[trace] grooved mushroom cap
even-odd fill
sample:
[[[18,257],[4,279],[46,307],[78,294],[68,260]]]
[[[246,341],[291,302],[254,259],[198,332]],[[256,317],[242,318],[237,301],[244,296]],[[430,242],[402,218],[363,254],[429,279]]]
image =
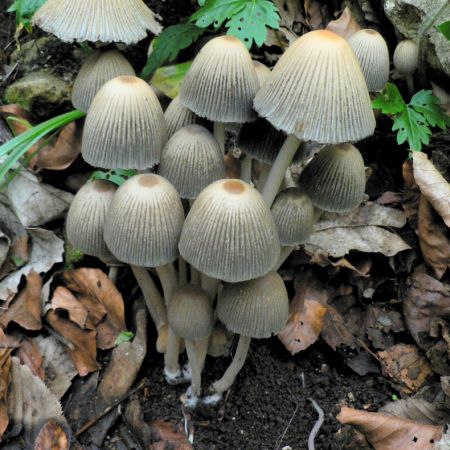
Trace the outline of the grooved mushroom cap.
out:
[[[184,339],[195,340],[201,340],[210,336],[213,330],[214,324],[214,312],[208,294],[198,286],[186,285],[175,292],[169,304],[167,313],[168,315],[168,321],[170,326],[176,335]]]
[[[288,318],[289,310],[289,304],[288,295],[282,278],[275,272],[270,272],[263,277],[234,284],[226,284],[218,297],[217,309],[218,317],[226,326],[229,330],[244,336],[254,338],[267,338],[279,332],[283,329]]]
[[[180,101],[179,96],[176,96],[170,103],[164,113],[164,116],[166,121],[168,138],[172,137],[174,133],[183,127],[187,125],[197,124],[201,124],[206,121],[199,117],[183,105]]]
[[[275,126],[288,134],[294,134],[301,140],[311,140],[321,143],[339,143],[359,140],[374,133],[375,119],[365,80],[355,54],[345,39],[333,32],[326,30],[316,30],[303,35],[292,44],[281,57],[273,69],[268,79],[255,96],[254,105],[257,112]]]
[[[107,246],[118,259],[129,264],[144,267],[158,267],[174,261],[178,255],[177,246],[184,218],[183,208],[178,194],[175,189],[167,180],[155,174],[141,174],[133,177],[126,181],[116,192],[106,219],[104,237]]]
[[[273,164],[287,136],[283,132],[276,129],[265,119],[259,119],[254,122],[243,124],[240,129],[237,138],[237,146],[247,154],[254,158],[267,164]]]
[[[390,64],[388,47],[383,37],[376,31],[372,29],[362,29],[353,34],[348,41],[355,53],[360,63],[361,68],[366,81],[369,92],[373,92],[382,90],[388,81]]]
[[[276,225],[269,209],[257,190],[248,184],[240,180],[234,179],[226,179],[215,182],[202,191],[192,206],[184,224],[179,245],[180,252],[184,259],[196,268],[211,277],[231,282],[243,281],[264,275],[273,268],[279,257],[280,247]]]
[[[320,151],[305,168],[301,175],[299,180],[301,188],[308,194],[315,206],[327,211],[334,212],[342,212],[349,211],[358,206],[362,200],[364,195],[366,180],[363,158],[357,148],[350,144],[342,144],[344,145],[327,146]]]
[[[398,44],[394,52],[393,59],[394,67],[398,73],[406,75],[410,75],[414,73],[417,68],[418,62],[418,48],[416,43],[413,40],[407,39],[398,43]]]
[[[87,112],[92,101],[99,89],[107,82],[116,77],[123,75],[135,75],[134,69],[120,52],[116,50],[102,51],[96,50],[89,56],[83,64],[74,82],[72,93],[72,102],[74,107],[84,112]]]
[[[105,180],[95,180],[87,183],[77,192],[70,206],[66,220],[66,231],[68,240],[72,245],[86,254],[109,260],[114,258],[105,243],[103,235],[104,229],[104,222],[116,189],[115,185]]]
[[[245,46],[238,38],[230,35],[217,37],[209,41],[196,56],[182,84],[180,92],[180,100],[182,104],[198,115],[213,121],[242,123],[254,120],[256,115],[252,108],[253,99],[259,87],[259,81],[249,53]]]
[[[272,207],[272,213],[278,228],[281,245],[295,245],[304,243],[309,237],[313,230],[314,221],[314,206],[309,197],[298,188],[295,187],[284,190],[278,194]]]
[[[268,78],[271,72],[269,68],[265,65],[264,64],[257,61],[253,61],[253,64],[258,78],[259,84],[261,87],[263,85]]]
[[[161,175],[169,180],[177,190],[182,198],[195,199],[201,191],[214,181],[221,179],[225,177],[225,167],[222,152],[217,141],[211,133],[204,127],[197,125],[189,125],[176,132],[168,142],[163,150],[159,172]]]
[[[161,151],[167,139],[165,119],[159,102],[151,87],[145,81],[133,76],[120,76],[108,82],[102,87],[94,98],[89,109],[84,126],[82,142],[82,156],[90,164],[97,167],[112,169],[116,168],[141,170],[151,167],[160,161]]]
[[[145,38],[148,30],[157,35],[162,31],[162,27],[156,20],[153,12],[146,6],[142,0],[47,0],[33,17],[33,24],[52,34],[56,35],[60,40],[67,42],[75,41],[110,42],[121,42],[128,44],[137,42]]]

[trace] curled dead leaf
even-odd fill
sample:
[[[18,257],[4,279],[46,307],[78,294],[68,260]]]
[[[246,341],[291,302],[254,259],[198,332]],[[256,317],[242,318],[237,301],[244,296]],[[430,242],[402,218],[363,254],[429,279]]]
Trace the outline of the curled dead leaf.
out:
[[[42,366],[42,356],[38,347],[34,341],[30,338],[26,338],[22,340],[21,345],[19,351],[17,355],[21,363],[22,364],[27,365],[33,374],[38,377],[45,382],[45,377],[44,370]]]
[[[68,450],[70,446],[70,442],[69,437],[63,427],[59,423],[54,420],[49,420],[41,427],[36,437],[34,445],[34,450]]]
[[[69,315],[70,320],[71,320],[77,324],[82,328],[86,328],[86,323],[88,319],[88,312],[84,305],[66,288],[62,286],[58,286],[55,290],[51,301],[51,305],[53,310],[62,309],[67,310]]]
[[[11,367],[12,363],[11,356],[11,349],[0,349],[0,442],[7,428],[9,423],[8,406],[8,399],[9,387],[11,376]]]
[[[193,448],[188,439],[181,425],[175,426],[168,422],[159,420],[151,423],[151,430],[153,437],[153,443],[149,447],[150,450],[164,450],[168,448],[175,450],[192,450]]]
[[[306,21],[309,26],[314,30],[323,28],[325,20],[321,2],[317,0],[304,0],[304,8],[306,16]]]
[[[350,7],[346,6],[338,19],[332,21],[327,24],[326,29],[334,32],[347,39],[353,34],[361,29],[361,27],[355,19],[352,14]]]

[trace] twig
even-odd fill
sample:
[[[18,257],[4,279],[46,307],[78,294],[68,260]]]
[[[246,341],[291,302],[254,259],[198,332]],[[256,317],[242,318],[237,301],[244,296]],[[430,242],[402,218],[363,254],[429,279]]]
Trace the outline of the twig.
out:
[[[276,449],[280,448],[284,438],[296,415],[298,411],[300,404],[301,403],[297,403],[296,407],[292,415],[283,432],[279,438],[277,442]]]
[[[310,398],[309,400],[310,400],[312,404],[319,416],[310,433],[308,439],[308,450],[315,450],[314,442],[315,438],[319,431],[324,421],[324,412],[314,399]]]
[[[120,398],[107,407],[106,407],[104,411],[97,416],[90,420],[86,423],[77,431],[74,434],[75,437],[78,437],[91,427],[115,408],[117,406],[122,402],[135,393],[144,387],[148,384],[148,379],[144,378],[136,387]]]

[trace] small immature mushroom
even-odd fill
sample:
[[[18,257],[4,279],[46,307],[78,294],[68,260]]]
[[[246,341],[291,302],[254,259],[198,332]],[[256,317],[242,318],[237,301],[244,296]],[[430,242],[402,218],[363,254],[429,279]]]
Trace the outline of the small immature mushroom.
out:
[[[227,331],[225,327],[220,323],[216,323],[213,331],[211,335],[209,340],[207,354],[215,358],[230,354],[229,353],[230,348],[232,341],[233,333]]]
[[[166,127],[163,112],[157,98],[152,89],[145,81],[133,76],[120,76],[106,83],[99,91],[92,102],[87,115],[83,132],[82,145],[82,154],[84,159],[93,166],[110,169],[118,168],[143,170],[151,167],[159,162],[162,149],[167,140]]]
[[[229,330],[240,335],[237,349],[232,362],[220,380],[216,381],[212,387],[214,394],[221,394],[230,388],[244,364],[252,338],[268,338],[282,330],[288,318],[289,310],[289,302],[284,280],[275,272],[270,272],[263,277],[239,283],[225,285],[218,298],[217,309],[218,317]]]
[[[162,31],[162,27],[156,20],[154,14],[145,4],[142,0],[82,0],[47,0],[34,15],[32,23],[45,31],[56,35],[60,40],[68,42],[76,41],[81,42],[86,41],[99,42],[122,42],[126,44],[135,43],[145,38],[148,30],[157,35]]]
[[[169,140],[163,150],[159,169],[159,173],[173,184],[182,198],[191,199],[195,199],[202,190],[213,182],[225,177],[225,167],[222,153],[217,141],[211,133],[204,127],[197,125],[188,125],[177,131]]]
[[[366,81],[369,92],[374,92],[383,90],[389,78],[389,70],[390,64],[388,47],[382,35],[375,30],[371,29],[362,29],[353,34],[348,41],[359,61]]]
[[[242,281],[261,276],[269,272],[277,261],[280,252],[278,235],[273,216],[258,191],[248,184],[240,180],[234,179],[226,179],[215,182],[202,191],[193,204],[183,226],[179,247],[181,255],[194,267],[210,277],[231,282]]]
[[[398,43],[398,44],[394,52],[393,59],[394,66],[397,72],[401,74],[406,76],[409,94],[413,96],[414,90],[414,82],[413,75],[417,68],[418,62],[418,46],[414,41],[410,39],[406,39]]]
[[[261,86],[262,86],[268,78],[270,74],[270,69],[264,64],[254,60],[253,63],[258,79],[260,87]]]
[[[170,139],[173,135],[177,131],[183,127],[195,124],[202,125],[205,120],[199,117],[190,110],[184,106],[180,101],[179,96],[176,96],[170,103],[164,113],[164,116],[166,121],[168,138]]]
[[[181,103],[199,116],[214,121],[214,134],[224,154],[225,132],[225,123],[243,123],[255,120],[256,115],[252,108],[253,99],[259,87],[259,81],[249,53],[244,44],[236,37],[228,35],[214,38],[207,43],[196,56],[182,84],[179,95]]]
[[[96,50],[85,60],[75,80],[72,91],[72,102],[74,107],[84,112],[87,112],[92,101],[98,91],[104,84],[112,79],[122,75],[135,75],[134,70],[124,56],[116,49],[106,51]]]
[[[344,212],[352,210],[360,204],[364,194],[366,181],[364,161],[360,153],[357,148],[350,144],[344,144],[340,145],[327,146],[320,151],[305,168],[300,176],[299,182],[302,189],[311,199],[315,206],[326,211],[335,212]]]
[[[192,374],[191,387],[187,394],[189,406],[195,406],[197,400],[201,393],[201,374],[206,356],[208,347],[208,342],[214,326],[214,313],[209,296],[204,290],[197,286],[190,285],[186,285],[175,292],[169,305],[168,310],[168,319],[170,327],[177,336],[184,339]]]

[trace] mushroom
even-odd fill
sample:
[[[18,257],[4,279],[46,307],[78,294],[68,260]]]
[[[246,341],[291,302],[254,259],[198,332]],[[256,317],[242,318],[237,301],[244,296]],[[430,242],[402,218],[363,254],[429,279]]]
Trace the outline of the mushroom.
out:
[[[188,125],[177,131],[169,140],[163,150],[159,169],[159,173],[170,181],[174,186],[182,198],[191,199],[195,199],[201,191],[214,181],[221,179],[225,177],[225,167],[222,153],[217,141],[211,133],[204,127],[197,125]]]
[[[166,128],[163,112],[157,98],[152,89],[145,81],[133,76],[119,76],[106,83],[98,92],[93,100],[86,117],[82,141],[82,154],[84,159],[93,166],[110,169],[118,168],[127,169],[145,169],[151,167],[159,162],[161,151],[167,139]]]
[[[393,59],[394,66],[397,72],[401,74],[406,76],[408,91],[411,96],[414,94],[414,82],[413,75],[417,68],[418,62],[418,46],[414,41],[410,39],[406,39],[398,43],[397,47],[396,47],[394,52]]]
[[[224,154],[225,143],[225,123],[243,123],[255,120],[256,115],[252,108],[252,101],[259,87],[259,81],[249,53],[244,44],[236,37],[228,35],[214,38],[207,43],[196,56],[182,83],[179,96],[182,104],[199,116],[214,121],[214,134]]]
[[[264,64],[257,61],[253,60],[253,65],[255,69],[259,83],[260,86],[262,86],[268,78],[270,74],[270,69]]]
[[[175,292],[168,307],[168,319],[170,327],[177,336],[184,339],[192,374],[191,382],[191,386],[186,395],[186,402],[189,406],[194,407],[201,392],[201,374],[206,356],[208,347],[208,342],[214,326],[214,314],[208,293],[199,287],[191,285],[186,285]]]
[[[135,75],[134,70],[127,60],[119,51],[113,49],[107,51],[95,50],[86,60],[83,64],[75,80],[72,91],[72,102],[74,107],[84,112],[87,112],[92,101],[99,89],[107,82],[116,77],[123,75]]]
[[[278,235],[273,216],[258,191],[248,184],[239,179],[226,179],[217,181],[203,190],[193,204],[184,224],[179,244],[179,249],[181,254],[187,262],[203,273],[212,278],[233,282],[242,281],[261,276],[269,272],[277,261],[280,252]]]
[[[332,212],[346,212],[351,210],[358,206],[361,202],[364,194],[366,181],[364,161],[358,149],[352,145],[348,144],[326,146],[319,152],[304,169],[300,176],[299,182],[302,189],[308,195],[315,206],[324,210]]]
[[[147,283],[150,278],[145,275],[145,267],[155,267],[161,282],[164,293],[166,304],[170,304],[172,294],[179,287],[173,264],[178,255],[177,246],[184,218],[184,213],[180,198],[174,187],[161,176],[154,174],[141,174],[133,177],[128,180],[117,190],[106,218],[104,236],[106,244],[113,254],[120,260],[130,264],[139,282]],[[168,335],[167,350],[165,356],[165,371],[167,379],[172,382],[178,381],[180,374],[178,359],[180,340],[171,331],[169,326]],[[154,286],[145,284],[142,289],[154,290]],[[162,327],[160,323],[158,330]]]
[[[206,121],[199,117],[183,105],[180,101],[179,96],[176,96],[170,103],[164,113],[164,116],[166,121],[168,138],[170,139],[175,132],[187,125],[197,124],[201,125]]]
[[[240,335],[238,345],[232,362],[222,377],[212,385],[212,395],[206,402],[213,402],[219,400],[223,392],[230,388],[244,364],[252,338],[267,338],[279,332],[283,329],[288,318],[289,310],[289,302],[286,288],[282,279],[276,272],[270,272],[263,277],[238,283],[225,285],[218,298],[217,309],[218,317],[229,330]]]
[[[148,30],[157,35],[162,31],[162,27],[156,20],[153,12],[146,6],[142,0],[84,0],[47,0],[34,15],[32,23],[45,31],[56,35],[60,40],[68,42],[76,41],[81,42],[86,41],[99,42],[122,42],[126,44],[135,43],[145,38]]]
[[[369,92],[374,92],[383,90],[389,78],[389,69],[390,65],[388,48],[385,40],[376,30],[370,29],[362,29],[351,35],[348,41],[360,63],[361,68],[365,78]]]
[[[359,140],[373,133],[375,126],[375,119],[365,80],[355,54],[345,39],[329,30],[317,30],[305,34],[295,41],[281,57],[273,69],[268,79],[257,93],[254,102],[256,111],[278,129],[283,130],[288,136],[280,151],[267,179],[262,194],[267,204],[271,205],[277,193],[285,173],[299,145],[299,140],[311,140],[321,143],[339,143]]]

